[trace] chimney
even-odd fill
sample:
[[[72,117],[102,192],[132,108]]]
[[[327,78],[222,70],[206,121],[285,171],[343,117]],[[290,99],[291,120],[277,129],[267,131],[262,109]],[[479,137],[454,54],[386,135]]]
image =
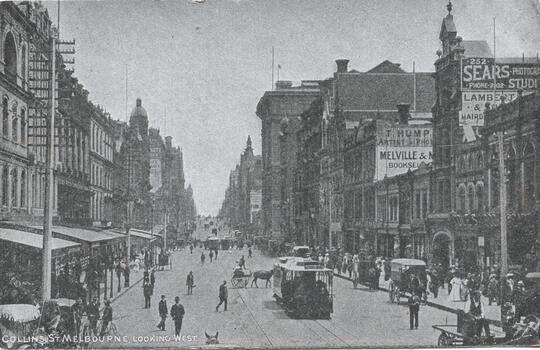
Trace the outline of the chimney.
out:
[[[170,136],[166,136],[165,139],[166,143],[166,147],[170,149],[172,146],[172,137]]]
[[[411,118],[410,111],[410,104],[404,103],[400,103],[402,104],[398,104],[397,107],[399,115],[399,123],[402,124],[407,125],[410,118]]]
[[[337,65],[337,73],[347,73],[348,71],[348,66],[349,60],[347,59],[338,59],[335,61]]]

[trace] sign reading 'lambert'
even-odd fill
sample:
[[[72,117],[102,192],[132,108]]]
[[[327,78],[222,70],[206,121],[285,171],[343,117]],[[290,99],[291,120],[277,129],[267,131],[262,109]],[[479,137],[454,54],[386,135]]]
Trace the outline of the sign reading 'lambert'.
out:
[[[432,161],[432,127],[424,125],[410,125],[406,126],[396,126],[380,128],[377,133],[376,166],[377,168],[376,179],[381,181],[385,176],[389,177],[417,169],[422,162],[429,163]]]

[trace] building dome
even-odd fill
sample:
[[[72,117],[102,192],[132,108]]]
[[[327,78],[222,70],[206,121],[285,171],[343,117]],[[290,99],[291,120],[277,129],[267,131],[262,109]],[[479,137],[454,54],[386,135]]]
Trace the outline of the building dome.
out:
[[[139,98],[138,97],[136,101],[136,105],[133,109],[130,116],[130,119],[136,117],[141,117],[148,118],[147,112],[146,111],[142,106],[142,100]]]
[[[140,134],[147,136],[148,134],[148,116],[146,110],[142,106],[142,102],[140,98],[137,98],[136,105],[133,109],[131,113],[130,120],[130,126],[138,129]]]

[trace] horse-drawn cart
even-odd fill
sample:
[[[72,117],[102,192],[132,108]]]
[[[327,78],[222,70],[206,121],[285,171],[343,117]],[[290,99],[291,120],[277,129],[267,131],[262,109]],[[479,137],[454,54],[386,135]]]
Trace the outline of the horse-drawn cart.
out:
[[[233,288],[246,288],[252,275],[253,274],[249,271],[242,270],[241,268],[236,268],[233,272],[233,274],[231,280],[231,284]]]

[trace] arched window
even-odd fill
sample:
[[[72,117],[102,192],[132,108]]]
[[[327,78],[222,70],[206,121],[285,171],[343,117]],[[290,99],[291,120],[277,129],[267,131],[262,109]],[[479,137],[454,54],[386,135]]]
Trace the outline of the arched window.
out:
[[[11,172],[11,203],[12,207],[18,207],[18,184],[19,182],[17,168],[13,168]]]
[[[470,185],[468,188],[467,193],[468,207],[468,211],[470,212],[474,212],[475,208],[475,190],[474,185]]]
[[[32,201],[31,203],[32,207],[37,207],[36,197],[37,185],[35,174],[32,174],[31,177],[31,191]]]
[[[484,187],[482,183],[478,183],[476,186],[477,207],[478,213],[483,213],[485,204],[484,203]]]
[[[9,135],[9,114],[8,99],[5,95],[2,101],[2,124],[3,136],[7,138]]]
[[[27,47],[23,46],[21,52],[21,69],[22,83],[24,88],[28,87],[27,86],[26,77],[26,48]]]
[[[17,142],[19,138],[18,135],[19,137],[18,119],[16,106],[15,105],[12,112],[12,116],[11,127],[12,128],[11,137],[14,142]]]
[[[26,206],[26,172],[23,170],[22,170],[20,178],[20,189],[21,187],[20,194],[20,207],[23,208]]]
[[[4,46],[4,72],[8,78],[10,80],[16,83],[17,79],[17,51],[15,41],[13,36],[10,31],[5,37]]]
[[[466,208],[466,191],[464,185],[459,185],[457,193],[457,197],[456,210],[458,214],[462,214],[465,212]]]
[[[474,169],[474,154],[472,154],[468,156],[468,170],[470,170]]]
[[[477,158],[477,165],[478,169],[482,169],[484,167],[484,163],[482,153],[480,153]]]
[[[27,131],[26,130],[27,127],[26,122],[27,124],[26,117],[26,110],[24,109],[21,110],[20,123],[20,142],[22,145],[26,145],[26,135]]]
[[[8,204],[8,190],[9,172],[8,168],[5,164],[2,171],[2,196],[1,201],[2,205],[7,206]]]
[[[536,193],[537,189],[535,185],[536,151],[534,145],[529,141],[526,145],[524,149],[523,157],[524,167],[524,172],[523,176],[524,180],[524,194],[523,192],[524,200],[524,209],[527,210],[534,208],[536,197]]]

